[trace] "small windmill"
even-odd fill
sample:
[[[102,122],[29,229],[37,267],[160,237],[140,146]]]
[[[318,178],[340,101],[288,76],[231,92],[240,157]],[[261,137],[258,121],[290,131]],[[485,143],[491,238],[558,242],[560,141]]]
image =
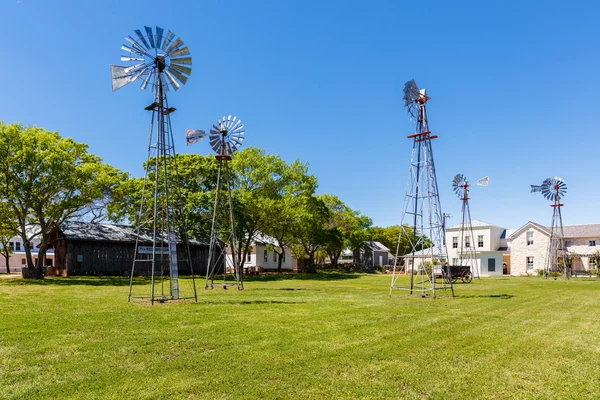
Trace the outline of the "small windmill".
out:
[[[177,235],[174,228],[175,222],[175,208],[172,197],[176,184],[175,151],[170,116],[176,109],[168,106],[167,95],[168,90],[177,90],[186,83],[191,71],[192,60],[187,46],[169,30],[165,33],[162,28],[144,27],[145,33],[140,30],[135,30],[136,39],[129,35],[124,39],[129,43],[120,47],[128,54],[121,56],[121,61],[129,62],[129,66],[111,65],[112,91],[139,80],[142,89],[152,86],[154,101],[144,109],[152,112],[148,157],[138,218],[135,251],[130,281],[129,300],[136,296],[132,296],[134,274],[147,274],[151,276],[150,302],[182,299],[187,297],[180,295],[177,241]],[[197,299],[188,241],[185,237],[185,229],[181,229],[180,236],[185,243],[186,263],[192,278],[193,293],[189,297]],[[152,233],[147,235],[143,230],[151,227]],[[146,207],[147,197],[153,205]],[[160,285],[156,288],[157,278],[160,278]],[[152,186],[150,195],[145,191]]]
[[[457,174],[453,180],[452,186],[455,193],[462,202],[460,227],[459,236],[459,244],[458,253],[459,265],[464,266],[469,266],[472,276],[479,278],[479,270],[475,248],[475,239],[472,227],[472,223],[469,204],[469,187],[471,186],[465,176],[461,174]],[[477,184],[483,186],[487,186],[490,178],[486,177],[478,180]]]
[[[454,293],[450,271],[444,260],[448,257],[444,237],[444,216],[441,209],[431,141],[438,137],[430,134],[425,103],[430,99],[424,89],[419,89],[415,81],[411,80],[406,83],[404,89],[404,104],[412,120],[416,122],[416,132],[406,137],[413,140],[413,146],[402,216],[401,229],[396,252],[396,257],[390,289],[390,296],[394,289],[416,292],[425,297],[430,290],[433,298],[436,296],[436,291],[442,289],[450,289],[453,296]],[[398,284],[399,270],[397,263],[399,258],[404,259],[404,271],[410,274],[410,287],[405,287]],[[408,239],[409,254],[399,254],[402,239]],[[431,271],[426,266],[424,260],[431,260]],[[436,277],[441,279],[441,283],[436,282]]]
[[[238,250],[231,187],[231,176],[229,168],[229,162],[233,153],[241,147],[245,134],[244,125],[236,116],[230,116],[219,118],[210,131],[209,140],[219,165],[218,170],[216,190],[213,212],[208,265],[206,280],[206,288],[214,288],[216,276],[222,275],[223,280],[221,284],[225,290],[229,286],[237,286],[239,290],[243,290],[242,274]],[[227,283],[227,275],[233,275],[235,282]],[[222,199],[223,184],[226,185],[226,199]],[[228,265],[228,252],[232,263]]]
[[[569,276],[568,260],[564,240],[564,235],[562,219],[561,208],[565,204],[561,204],[561,199],[566,195],[567,187],[563,179],[558,177],[549,177],[540,185],[531,185],[531,192],[541,192],[544,197],[553,202],[550,206],[553,207],[553,214],[548,249],[545,262],[544,271],[544,275],[547,279],[549,275],[563,270],[564,278],[568,280]]]

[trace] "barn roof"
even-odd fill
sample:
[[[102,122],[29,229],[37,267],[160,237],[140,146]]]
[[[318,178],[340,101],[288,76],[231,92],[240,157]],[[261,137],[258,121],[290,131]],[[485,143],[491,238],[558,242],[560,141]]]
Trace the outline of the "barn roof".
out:
[[[131,226],[110,224],[75,221],[68,221],[60,225],[60,230],[66,238],[70,240],[93,241],[124,242],[135,242],[137,237],[137,229]],[[152,242],[152,231],[145,229],[140,232],[140,242]],[[189,244],[200,245],[208,245],[208,241],[191,239]]]

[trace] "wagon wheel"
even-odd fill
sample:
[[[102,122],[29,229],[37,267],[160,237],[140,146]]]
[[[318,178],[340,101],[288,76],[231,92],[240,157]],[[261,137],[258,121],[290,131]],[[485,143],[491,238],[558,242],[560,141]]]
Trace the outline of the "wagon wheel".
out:
[[[463,283],[471,283],[473,278],[471,271],[464,271],[462,274],[462,279]]]

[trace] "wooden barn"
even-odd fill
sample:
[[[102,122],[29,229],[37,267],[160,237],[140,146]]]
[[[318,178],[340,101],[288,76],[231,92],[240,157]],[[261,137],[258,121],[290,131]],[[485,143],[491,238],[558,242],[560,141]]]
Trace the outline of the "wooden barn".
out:
[[[54,249],[54,266],[48,270],[48,275],[68,276],[89,275],[100,275],[121,276],[130,274],[133,263],[137,233],[135,228],[129,226],[98,223],[80,222],[70,221],[63,224],[51,234],[50,242]],[[209,243],[191,239],[190,244],[191,261],[194,275],[202,276],[206,274],[206,267],[208,259]],[[178,256],[178,267],[180,275],[189,275],[191,271],[184,243],[180,241],[177,246]],[[144,232],[140,237],[139,246],[152,246],[152,239],[151,232]],[[149,275],[150,271],[138,271],[138,262],[136,268],[136,275]],[[161,268],[161,263],[157,262],[156,268]]]

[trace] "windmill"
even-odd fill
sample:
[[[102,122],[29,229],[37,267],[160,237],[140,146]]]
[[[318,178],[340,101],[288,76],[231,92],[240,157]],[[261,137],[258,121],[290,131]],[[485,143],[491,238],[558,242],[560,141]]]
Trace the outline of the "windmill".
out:
[[[197,299],[189,246],[185,233],[185,223],[181,223],[179,236],[185,244],[185,262],[188,266],[192,279],[193,292],[187,297],[181,295],[179,283],[178,253],[175,215],[176,209],[173,199],[177,184],[174,143],[170,115],[176,110],[168,105],[167,94],[170,90],[177,90],[186,83],[191,71],[192,60],[187,46],[169,30],[165,33],[162,28],[144,27],[144,31],[134,30],[136,38],[129,36],[125,37],[126,43],[120,48],[128,54],[121,56],[121,61],[128,62],[127,66],[111,65],[112,90],[115,91],[130,83],[139,82],[142,89],[151,87],[154,101],[144,109],[152,112],[146,168],[137,225],[134,257],[130,280],[129,301],[135,298],[145,299],[149,297],[133,295],[133,276],[139,274],[151,276],[151,292],[149,298],[151,302],[190,298]]]
[[[462,202],[461,214],[461,218],[458,242],[458,261],[460,266],[469,266],[472,276],[479,278],[479,271],[474,243],[475,237],[473,233],[470,211],[468,194],[470,185],[466,177],[462,174],[458,174],[453,178],[452,186],[455,193]],[[483,184],[483,178],[477,182]]]
[[[390,291],[390,296],[395,289],[419,293],[424,298],[429,290],[434,298],[438,289],[449,289],[454,294],[449,268],[444,266],[447,253],[444,237],[444,219],[439,198],[431,141],[438,137],[432,135],[429,129],[426,108],[426,104],[429,99],[424,89],[419,89],[415,81],[411,80],[404,85],[404,96],[405,106],[412,120],[416,122],[416,132],[406,137],[413,140],[413,146],[403,210],[400,235],[396,252],[396,261],[401,256],[404,260],[404,271],[410,274],[410,284],[408,287],[397,284],[400,269],[395,261]],[[408,242],[409,254],[400,254],[402,239]],[[425,260],[431,260],[431,271],[426,265]],[[441,284],[436,281],[436,277],[442,277]]]
[[[548,247],[544,268],[544,278],[563,270],[565,280],[569,278],[568,261],[564,240],[564,234],[562,220],[561,207],[565,205],[561,203],[561,199],[565,196],[567,188],[566,184],[562,178],[556,177],[549,177],[540,185],[531,185],[531,192],[541,192],[544,197],[553,202],[550,206],[553,207],[553,214]]]
[[[210,130],[209,139],[212,149],[216,153],[215,157],[218,161],[218,172],[211,231],[208,266],[206,278],[206,288],[214,288],[215,280],[219,275],[223,278],[221,285],[225,290],[228,286],[237,286],[239,290],[243,290],[242,274],[238,251],[231,187],[231,176],[229,168],[229,162],[233,153],[241,147],[245,133],[244,126],[238,117],[230,116],[219,118]],[[230,270],[236,282],[230,283],[226,282]],[[223,200],[221,191],[226,191],[227,198]],[[228,251],[230,255],[231,264],[228,264]]]

